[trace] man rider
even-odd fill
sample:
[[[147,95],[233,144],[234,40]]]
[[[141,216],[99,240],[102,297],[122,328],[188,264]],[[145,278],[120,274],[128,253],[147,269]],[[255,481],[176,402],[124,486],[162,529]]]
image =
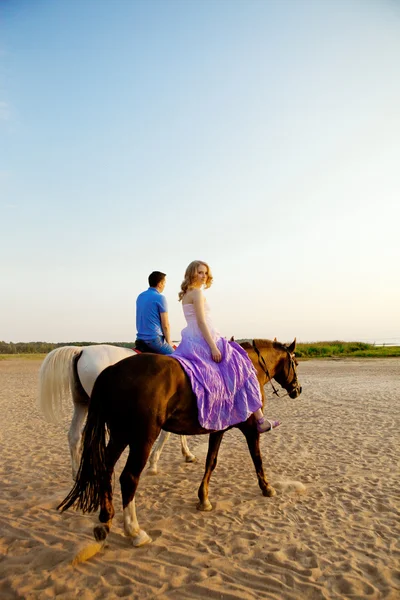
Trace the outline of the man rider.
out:
[[[137,335],[135,346],[138,350],[163,354],[172,354],[174,350],[171,343],[168,309],[166,298],[162,294],[166,284],[166,274],[158,271],[154,271],[148,276],[149,288],[138,296],[136,302],[136,323]]]

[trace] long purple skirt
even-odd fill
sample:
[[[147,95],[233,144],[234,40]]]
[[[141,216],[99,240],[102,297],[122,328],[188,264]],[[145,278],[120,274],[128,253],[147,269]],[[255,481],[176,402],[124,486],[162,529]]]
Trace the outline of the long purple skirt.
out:
[[[250,415],[262,406],[260,388],[255,369],[248,355],[236,342],[229,342],[224,338],[219,338],[216,343],[222,354],[222,360],[219,364],[212,360],[211,353],[208,345],[203,338],[194,338],[183,336],[182,340],[177,349],[171,356],[179,361],[190,379],[193,391],[197,399],[199,423],[203,428],[211,430],[221,430],[238,423],[246,421]]]

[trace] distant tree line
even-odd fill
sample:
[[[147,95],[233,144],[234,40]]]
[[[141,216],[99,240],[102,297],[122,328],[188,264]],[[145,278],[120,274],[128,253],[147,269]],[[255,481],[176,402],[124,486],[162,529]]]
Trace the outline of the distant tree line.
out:
[[[17,343],[0,341],[0,354],[23,354],[27,353],[32,354],[37,353],[41,353],[45,354],[56,348],[64,346],[81,346],[96,345],[96,343],[90,342],[74,342],[60,343],[38,342],[19,342]],[[117,346],[132,348],[134,347],[134,342],[101,342]]]

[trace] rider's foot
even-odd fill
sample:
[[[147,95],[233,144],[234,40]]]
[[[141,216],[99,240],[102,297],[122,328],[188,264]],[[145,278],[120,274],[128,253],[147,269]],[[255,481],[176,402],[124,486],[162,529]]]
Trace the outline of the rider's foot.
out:
[[[259,433],[263,433],[269,431],[281,425],[281,422],[276,420],[270,420],[264,417],[257,419],[257,429]]]

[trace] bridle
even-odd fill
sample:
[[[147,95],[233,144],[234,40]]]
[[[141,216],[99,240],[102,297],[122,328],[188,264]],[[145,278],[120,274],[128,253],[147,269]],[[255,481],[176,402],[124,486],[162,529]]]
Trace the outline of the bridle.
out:
[[[261,368],[266,375],[268,380],[271,385],[273,392],[273,394],[280,398],[287,396],[294,391],[294,388],[285,394],[280,396],[278,391],[274,385],[264,358],[257,347],[254,339],[252,345],[258,357],[258,361]],[[283,345],[283,349],[287,352],[289,359],[289,367],[288,378],[292,368],[295,374],[295,366],[293,357],[289,350]]]

